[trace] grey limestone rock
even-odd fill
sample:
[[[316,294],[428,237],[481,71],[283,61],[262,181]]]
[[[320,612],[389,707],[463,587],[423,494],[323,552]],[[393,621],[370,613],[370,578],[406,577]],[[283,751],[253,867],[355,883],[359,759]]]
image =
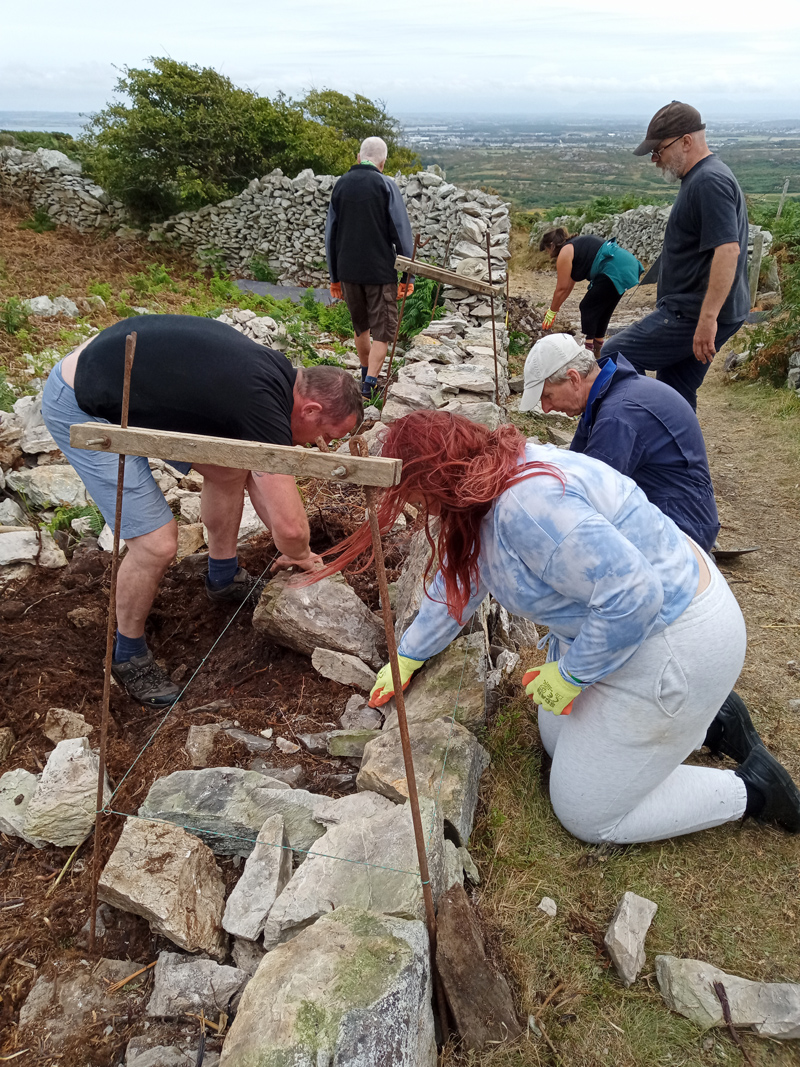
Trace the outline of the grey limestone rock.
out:
[[[472,730],[484,723],[486,711],[486,681],[488,662],[483,631],[455,639],[442,653],[427,661],[424,668],[418,671],[404,694],[408,723],[431,722],[439,718],[452,716],[454,708],[456,721]],[[394,698],[383,707],[386,714],[384,730],[393,729],[398,724],[395,702]]]
[[[655,903],[632,892],[625,892],[618,904],[611,922],[604,937],[604,944],[621,979],[626,986],[632,985],[644,965],[645,959],[644,943],[648,929],[657,910]]]
[[[328,735],[328,753],[333,756],[343,758],[359,759],[364,755],[365,746],[380,735],[381,731],[377,729],[364,729],[352,728],[348,729],[330,731]]]
[[[245,990],[236,1017],[223,1047],[221,1067],[244,1067],[245,1063],[267,1067],[318,1067],[335,1064],[363,1067],[391,1063],[392,1067],[435,1067],[437,1059],[431,1003],[431,981],[428,942],[424,924],[343,906],[297,934],[290,945],[282,945],[269,952]]]
[[[94,826],[96,805],[99,758],[91,749],[85,736],[59,741],[49,757],[36,790],[28,806],[23,829],[26,837],[43,839],[60,847],[73,847],[84,841]],[[111,793],[106,775],[104,790],[104,797]]]
[[[311,659],[315,669],[324,677],[344,685],[361,689],[368,692],[374,684],[376,673],[358,657],[325,648],[318,648],[313,651]]]
[[[7,772],[0,777],[0,833],[21,837],[38,848],[46,847],[47,842],[41,838],[31,837],[25,834],[23,829],[30,801],[35,792],[39,782],[39,777],[24,769],[19,768]]]
[[[732,1024],[737,1027],[752,1027],[759,1036],[783,1040],[800,1040],[800,984],[754,982],[725,972],[704,961],[660,955],[656,957],[656,975],[660,990],[667,1006],[703,1028],[725,1025],[720,1001],[714,989],[714,982],[723,983],[730,1007]]]
[[[237,938],[256,941],[262,932],[271,908],[291,877],[292,863],[292,853],[285,836],[283,815],[277,814],[267,819],[259,832],[255,847],[246,860],[244,871],[228,897],[222,922],[225,930]]]
[[[489,763],[489,756],[470,731],[456,722],[441,718],[431,722],[409,722],[409,732],[417,789],[420,797],[426,797],[440,804],[446,826],[455,833],[459,845],[467,845],[472,828],[477,801],[480,777]],[[399,733],[397,729],[385,729],[366,746],[357,781],[359,790],[371,790],[401,803],[408,797],[408,787]]]
[[[306,851],[325,830],[321,817],[329,802],[326,798],[303,790],[287,788],[284,782],[279,788],[261,773],[236,768],[210,768],[196,771],[179,771],[155,781],[138,813],[142,818],[163,819],[190,828],[218,854],[248,856],[254,847],[257,835],[270,815],[281,814],[284,818],[288,842],[294,848]]]
[[[211,960],[194,958],[178,953],[163,951],[159,953],[154,973],[154,987],[146,1009],[149,1016],[164,1017],[177,1017],[189,1012],[205,1012],[207,1016],[216,1016],[228,1010],[231,1000],[241,991],[250,976],[236,967],[221,965]]]
[[[12,727],[0,727],[0,765],[2,765],[8,758],[16,742],[16,737]]]
[[[56,569],[66,566],[67,560],[62,550],[57,547],[51,535],[46,529],[35,530],[22,526],[17,530],[0,532],[0,567],[12,564],[33,564],[52,569]]]
[[[221,923],[224,905],[224,885],[211,850],[193,835],[178,827],[165,823],[130,817],[126,822],[118,842],[101,875],[98,886],[98,898],[112,906],[146,918],[154,932],[162,934],[189,953],[205,952],[217,959],[225,958],[226,939]]]
[[[279,576],[267,584],[253,616],[253,627],[280,644],[310,656],[316,648],[326,648],[357,656],[377,670],[385,659],[385,635],[381,621],[343,580],[326,579],[309,586],[292,585],[290,579]]]
[[[55,744],[66,739],[86,737],[93,732],[94,728],[86,722],[82,714],[63,708],[50,708],[47,713],[43,732],[48,739]]]
[[[78,474],[71,466],[64,464],[31,467],[18,471],[9,471],[6,476],[8,485],[15,490],[22,493],[32,507],[46,507],[52,505],[60,505],[70,507],[82,507],[88,503],[87,493],[85,487]]]
[[[295,936],[300,930],[326,913],[347,906],[409,918],[424,918],[424,909],[410,809],[373,794],[358,794],[369,799],[371,810],[362,816],[354,815],[331,827],[316,844],[314,852],[297,871],[275,903],[264,928],[264,944],[268,949]],[[428,862],[434,898],[439,896],[444,878],[444,844],[441,815],[435,812],[433,803],[422,797],[419,808],[427,838],[431,826]],[[346,797],[335,803],[340,805],[355,798]]]
[[[369,707],[366,698],[357,694],[350,697],[340,718],[341,729],[380,729],[384,717],[378,709]]]
[[[442,410],[463,416],[475,422],[481,423],[491,430],[496,430],[504,420],[502,411],[498,405],[489,401],[478,400],[474,402],[468,402],[460,397],[457,399],[449,402]]]
[[[221,725],[216,723],[192,725],[189,727],[185,749],[190,758],[194,768],[206,768],[210,761],[215,739],[222,729]]]

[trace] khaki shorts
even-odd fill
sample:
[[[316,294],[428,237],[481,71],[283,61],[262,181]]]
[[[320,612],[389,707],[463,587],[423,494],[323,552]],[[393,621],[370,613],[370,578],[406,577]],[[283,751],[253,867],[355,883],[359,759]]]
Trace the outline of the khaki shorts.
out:
[[[398,320],[396,284],[370,285],[342,282],[342,293],[350,313],[356,335],[370,331],[374,341],[390,343],[394,341]]]

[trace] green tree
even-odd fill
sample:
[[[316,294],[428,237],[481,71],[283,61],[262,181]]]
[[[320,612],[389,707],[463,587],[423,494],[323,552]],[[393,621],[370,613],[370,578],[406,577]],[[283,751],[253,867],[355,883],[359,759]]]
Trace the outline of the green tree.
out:
[[[399,170],[407,173],[421,168],[420,158],[411,150],[398,144],[401,131],[398,121],[387,113],[383,101],[373,101],[358,93],[352,97],[334,90],[327,89],[315,90],[309,91],[298,103],[306,115],[340,131],[344,139],[351,143],[353,157],[364,139],[371,136],[380,136],[386,143],[389,151],[385,170],[388,174]]]
[[[151,58],[152,69],[126,68],[114,91],[124,99],[108,105],[88,125],[83,142],[86,171],[142,221],[164,218],[180,210],[191,210],[207,203],[216,203],[242,191],[252,178],[259,177],[278,166],[291,175],[309,166],[318,172],[341,173],[350,165],[350,154],[338,131],[306,117],[301,108],[280,93],[274,101],[240,88],[214,70],[163,58]]]

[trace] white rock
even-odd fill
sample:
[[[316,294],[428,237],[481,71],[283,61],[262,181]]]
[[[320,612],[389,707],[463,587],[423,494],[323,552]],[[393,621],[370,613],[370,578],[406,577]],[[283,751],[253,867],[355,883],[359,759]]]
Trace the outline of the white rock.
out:
[[[28,525],[27,518],[23,510],[15,501],[10,498],[6,498],[0,501],[0,526],[10,526],[25,527]]]
[[[87,737],[93,732],[94,727],[87,723],[84,717],[79,713],[63,708],[50,708],[47,713],[43,732],[48,739],[55,744],[66,739]]]
[[[109,553],[113,552],[113,545],[114,535],[109,525],[106,522],[98,538],[98,545],[101,550]],[[120,538],[119,545],[119,549],[120,555],[127,545],[124,538]]]
[[[38,531],[25,527],[18,530],[0,532],[0,565],[34,563],[40,566],[53,569],[66,566],[67,560],[62,550],[58,548],[48,531],[42,529]]]
[[[383,717],[380,711],[369,706],[365,698],[357,694],[350,697],[340,718],[341,729],[379,729],[383,721]]]
[[[544,896],[537,907],[537,908],[548,916],[552,918],[556,917],[558,909],[556,902],[551,897]]]
[[[70,465],[58,464],[7,472],[6,478],[8,485],[15,490],[22,493],[31,506],[41,508],[58,505],[69,507],[81,507],[90,502],[85,487],[78,474]]]
[[[277,814],[266,820],[259,832],[255,847],[248,857],[242,874],[227,900],[222,925],[227,932],[239,938],[256,941],[262,932],[271,908],[291,877],[292,863],[292,853],[285,836],[283,815]]]
[[[19,768],[7,772],[0,777],[0,833],[20,837],[39,848],[45,847],[47,842],[42,839],[28,837],[23,830],[25,819],[30,801],[39,783],[39,777],[23,769]]]
[[[27,837],[41,838],[60,847],[77,846],[88,836],[94,826],[96,807],[99,764],[99,757],[91,750],[86,737],[77,737],[59,742],[49,756],[37,788],[29,804],[23,829]],[[107,775],[104,784],[104,799],[111,793]]]
[[[345,685],[360,689],[369,692],[375,683],[376,673],[361,660],[354,656],[324,648],[316,648],[312,654],[312,665],[322,676]]]
[[[199,493],[192,493],[182,497],[179,505],[181,517],[189,524],[196,524],[200,523],[200,509],[201,505]]]
[[[656,975],[660,990],[668,1007],[684,1016],[702,1028],[725,1025],[720,1001],[713,987],[715,982],[723,983],[730,1007],[732,1024],[736,1027],[752,1026],[759,1036],[784,1040],[800,1040],[800,984],[755,982],[724,972],[704,961],[689,959],[680,959],[667,955],[658,955],[656,959]]]
[[[645,959],[644,943],[647,932],[657,909],[655,903],[628,890],[619,902],[604,938],[604,943],[618,973],[626,987],[632,985],[644,965]]]

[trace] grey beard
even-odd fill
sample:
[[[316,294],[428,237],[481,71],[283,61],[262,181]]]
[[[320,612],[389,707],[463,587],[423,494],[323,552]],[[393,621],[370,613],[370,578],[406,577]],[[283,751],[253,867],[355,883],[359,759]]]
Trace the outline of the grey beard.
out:
[[[662,176],[664,181],[669,184],[675,183],[679,181],[681,176],[674,170],[668,166],[665,165],[662,169]]]

